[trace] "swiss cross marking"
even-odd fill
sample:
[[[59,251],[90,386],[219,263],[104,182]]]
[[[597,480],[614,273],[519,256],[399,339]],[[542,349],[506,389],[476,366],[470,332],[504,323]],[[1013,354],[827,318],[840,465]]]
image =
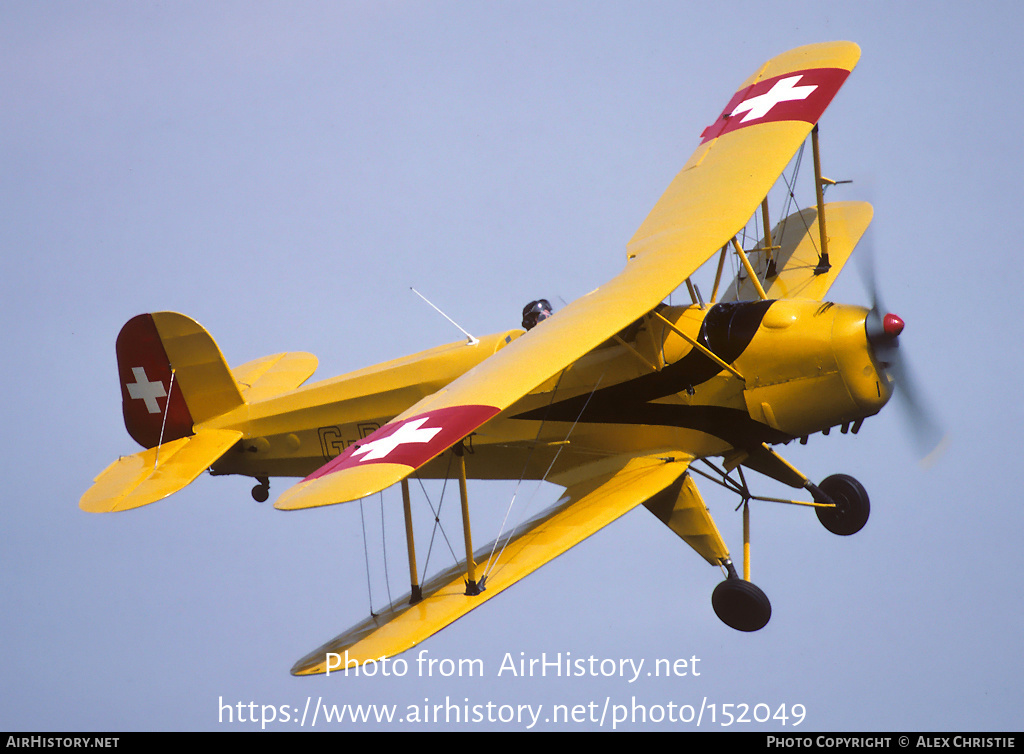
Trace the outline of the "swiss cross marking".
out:
[[[167,393],[161,381],[149,381],[145,371],[144,367],[136,367],[132,369],[136,382],[125,384],[131,398],[143,400],[149,413],[161,413],[157,398],[166,397]]]
[[[385,457],[398,447],[408,443],[427,443],[443,428],[420,428],[429,419],[428,415],[408,422],[386,437],[362,444],[351,454],[355,456],[365,454],[359,461],[374,460]]]
[[[731,117],[746,112],[741,123],[764,117],[779,103],[806,99],[817,87],[816,85],[796,86],[802,75],[798,75],[778,80],[769,91],[741,102],[732,112]]]

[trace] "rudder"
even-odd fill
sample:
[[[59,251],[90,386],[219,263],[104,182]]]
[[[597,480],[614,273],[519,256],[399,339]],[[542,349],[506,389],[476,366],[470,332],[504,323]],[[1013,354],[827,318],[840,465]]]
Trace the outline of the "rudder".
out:
[[[118,335],[116,347],[125,426],[131,436],[142,446],[148,448],[194,434],[194,426],[243,405],[244,399],[219,348],[206,330],[191,318],[171,311],[139,315],[128,321]]]

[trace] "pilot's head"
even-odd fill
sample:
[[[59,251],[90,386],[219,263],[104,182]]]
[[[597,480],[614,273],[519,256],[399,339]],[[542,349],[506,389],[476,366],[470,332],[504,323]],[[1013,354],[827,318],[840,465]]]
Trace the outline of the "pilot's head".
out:
[[[548,318],[552,315],[552,308],[550,302],[545,299],[541,299],[530,303],[524,307],[522,325],[526,330],[530,330],[541,321]]]

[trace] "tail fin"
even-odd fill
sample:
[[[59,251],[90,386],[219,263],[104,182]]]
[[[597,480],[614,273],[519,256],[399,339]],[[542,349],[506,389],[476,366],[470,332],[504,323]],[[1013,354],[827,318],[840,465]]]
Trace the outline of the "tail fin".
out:
[[[126,323],[118,336],[116,348],[125,424],[130,435],[142,446],[148,448],[194,434],[193,426],[245,404],[240,389],[216,343],[205,329],[191,318],[171,311],[138,315]]]

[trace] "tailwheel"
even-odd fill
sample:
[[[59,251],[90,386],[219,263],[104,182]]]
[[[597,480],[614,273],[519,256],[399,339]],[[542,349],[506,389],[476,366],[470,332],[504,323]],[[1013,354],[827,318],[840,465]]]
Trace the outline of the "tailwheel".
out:
[[[822,525],[832,533],[843,536],[849,536],[861,530],[869,519],[870,507],[869,498],[863,486],[853,477],[842,474],[837,474],[827,478],[820,483],[819,489],[833,501],[836,507],[816,507],[816,513]]]
[[[751,582],[734,576],[718,584],[712,595],[712,603],[715,613],[725,624],[739,631],[752,632],[761,629],[768,623],[771,616],[771,605],[763,591]]]
[[[265,477],[257,477],[258,484],[253,487],[251,491],[251,495],[256,502],[263,503],[269,498],[269,478]]]

